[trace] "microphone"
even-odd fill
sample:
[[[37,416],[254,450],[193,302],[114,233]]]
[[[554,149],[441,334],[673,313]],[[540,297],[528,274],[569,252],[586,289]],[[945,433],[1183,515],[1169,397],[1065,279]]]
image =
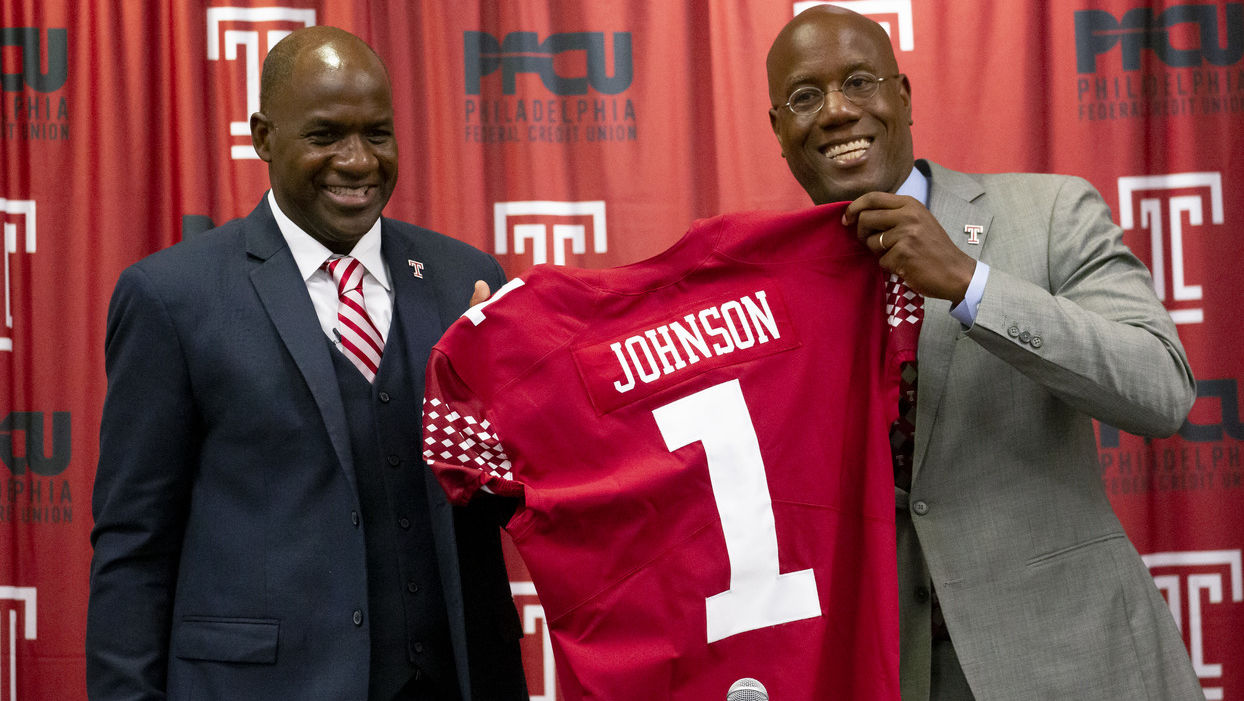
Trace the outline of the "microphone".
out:
[[[730,686],[727,694],[726,701],[769,701],[769,697],[766,689],[759,681],[751,678],[741,678]]]

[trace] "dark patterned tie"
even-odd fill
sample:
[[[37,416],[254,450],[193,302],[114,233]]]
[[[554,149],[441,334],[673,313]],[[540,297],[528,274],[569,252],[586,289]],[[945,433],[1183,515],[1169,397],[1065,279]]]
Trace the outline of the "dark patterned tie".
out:
[[[886,286],[886,310],[890,333],[888,353],[891,363],[898,363],[898,415],[892,425],[890,434],[895,481],[897,487],[910,491],[913,462],[917,388],[917,349],[919,332],[923,317],[923,298],[912,290],[896,275],[891,274]],[[931,633],[933,640],[950,640],[936,590],[931,588]]]
[[[916,409],[917,383],[917,366],[916,355],[919,332],[923,315],[923,298],[912,290],[896,274],[891,274],[886,286],[886,311],[890,332],[888,343],[890,361],[898,363],[898,415],[892,425],[890,434],[895,481],[896,486],[909,491],[911,485]]]

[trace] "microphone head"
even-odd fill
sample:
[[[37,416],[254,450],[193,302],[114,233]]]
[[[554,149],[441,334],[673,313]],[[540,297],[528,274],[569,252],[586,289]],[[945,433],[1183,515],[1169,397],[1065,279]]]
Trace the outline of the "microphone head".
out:
[[[727,693],[726,701],[768,701],[769,697],[765,688],[759,681],[751,678],[742,678],[732,684]]]

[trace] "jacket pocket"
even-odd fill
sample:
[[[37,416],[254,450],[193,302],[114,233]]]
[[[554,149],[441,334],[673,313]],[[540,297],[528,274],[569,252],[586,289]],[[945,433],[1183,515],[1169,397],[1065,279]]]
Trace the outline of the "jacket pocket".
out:
[[[184,618],[175,625],[172,638],[172,649],[175,656],[182,659],[267,664],[276,663],[279,634],[279,623],[278,619],[234,618],[193,616]]]
[[[1085,549],[1104,543],[1120,539],[1126,539],[1126,535],[1120,531],[1101,535],[1076,544],[1034,557],[1027,561],[1026,566],[1030,568],[1044,566],[1063,557],[1069,556]]]

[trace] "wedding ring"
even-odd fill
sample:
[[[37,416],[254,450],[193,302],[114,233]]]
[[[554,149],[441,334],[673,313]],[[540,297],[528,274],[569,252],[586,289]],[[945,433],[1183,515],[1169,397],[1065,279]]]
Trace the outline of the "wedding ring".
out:
[[[879,243],[880,247],[884,250],[888,250],[886,246],[884,244],[884,232],[882,232],[879,236]]]

